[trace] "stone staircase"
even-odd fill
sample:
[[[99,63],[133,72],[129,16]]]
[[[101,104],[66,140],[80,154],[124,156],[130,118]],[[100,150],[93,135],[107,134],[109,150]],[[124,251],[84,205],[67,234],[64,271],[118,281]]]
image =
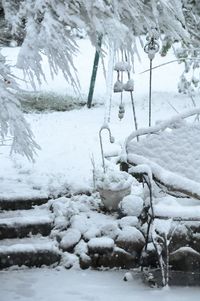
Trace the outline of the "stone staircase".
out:
[[[57,246],[57,242],[51,239],[50,236],[51,230],[53,226],[53,216],[46,205],[48,199],[36,198],[34,199],[0,199],[0,269],[6,268],[12,266],[23,266],[34,267],[32,266],[40,267],[44,265],[50,265],[59,263],[61,257],[60,252]]]

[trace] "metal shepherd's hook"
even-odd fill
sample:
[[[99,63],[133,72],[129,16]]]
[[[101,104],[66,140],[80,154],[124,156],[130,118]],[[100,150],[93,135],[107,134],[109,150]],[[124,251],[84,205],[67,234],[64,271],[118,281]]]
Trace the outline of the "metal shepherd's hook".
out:
[[[108,130],[109,134],[110,143],[114,143],[115,140],[111,133],[111,131],[108,125],[103,125],[99,131],[100,146],[101,148],[102,161],[104,173],[106,172],[105,164],[105,160],[103,148],[102,137],[101,135],[103,130]]]
[[[144,48],[145,53],[147,53],[150,61],[150,70],[149,87],[149,128],[151,125],[151,114],[152,96],[152,62],[155,56],[155,55],[159,50],[159,44],[156,37],[153,34],[152,36],[147,38],[148,41]]]

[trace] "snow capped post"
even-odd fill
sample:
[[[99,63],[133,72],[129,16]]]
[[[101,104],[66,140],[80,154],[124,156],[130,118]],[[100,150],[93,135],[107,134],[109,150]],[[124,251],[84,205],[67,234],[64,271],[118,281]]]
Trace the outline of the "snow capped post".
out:
[[[151,125],[151,121],[152,113],[151,115],[152,97],[152,62],[155,56],[155,55],[159,50],[159,45],[157,40],[159,37],[158,33],[156,29],[155,29],[147,36],[146,41],[147,39],[147,44],[145,45],[144,50],[148,55],[150,62],[150,70],[149,87],[149,128]]]

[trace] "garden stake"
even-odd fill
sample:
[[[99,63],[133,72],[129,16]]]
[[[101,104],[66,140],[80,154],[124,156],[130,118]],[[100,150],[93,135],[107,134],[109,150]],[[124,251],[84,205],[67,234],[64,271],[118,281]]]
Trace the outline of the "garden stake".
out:
[[[114,138],[111,134],[111,131],[108,125],[103,125],[100,130],[99,133],[100,144],[101,150],[102,161],[104,173],[106,172],[105,163],[104,154],[103,147],[102,138],[101,134],[104,129],[108,130],[109,134],[110,143],[114,143]]]
[[[153,35],[152,37],[148,38],[150,37],[146,38],[149,40],[147,44],[145,45],[144,50],[146,54],[147,52],[150,62],[150,70],[149,87],[149,128],[151,125],[151,115],[152,97],[152,62],[155,56],[155,55],[159,50],[159,45],[155,37]]]
[[[138,128],[137,124],[137,121],[135,107],[133,95],[133,90],[128,91],[130,92],[131,101],[132,105],[133,114],[134,120],[135,128],[136,132]],[[130,71],[127,71],[128,79],[129,80],[131,79],[130,75]],[[126,52],[125,55],[126,62],[128,61]],[[139,136],[136,137],[137,141],[139,141]]]

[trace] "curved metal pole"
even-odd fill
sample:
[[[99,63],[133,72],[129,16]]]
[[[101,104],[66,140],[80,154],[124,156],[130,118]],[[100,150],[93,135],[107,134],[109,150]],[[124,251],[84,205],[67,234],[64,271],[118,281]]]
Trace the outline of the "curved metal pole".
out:
[[[102,161],[104,173],[106,172],[105,163],[104,153],[103,148],[102,136],[101,135],[103,130],[107,130],[109,133],[109,137],[110,143],[114,143],[114,138],[111,133],[111,131],[108,125],[103,125],[99,131],[99,135],[100,143],[101,151]]]

